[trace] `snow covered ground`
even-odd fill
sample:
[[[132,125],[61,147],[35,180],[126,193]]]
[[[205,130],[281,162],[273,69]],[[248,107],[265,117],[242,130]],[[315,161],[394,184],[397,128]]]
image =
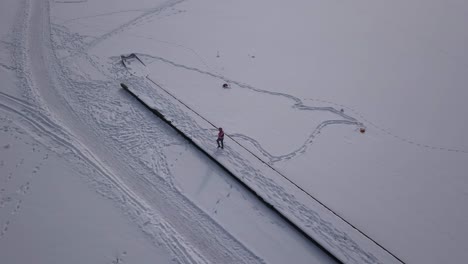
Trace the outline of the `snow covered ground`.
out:
[[[125,82],[156,88],[145,76],[162,86],[214,124],[225,128],[226,133],[403,261],[409,263],[461,262],[468,257],[468,213],[464,206],[468,201],[468,124],[465,120],[468,76],[468,34],[465,28],[468,16],[468,2],[452,0],[378,1],[365,0],[338,2],[317,0],[269,1],[100,0],[88,1],[4,0],[1,4],[0,80],[1,156],[0,257],[6,256],[8,263],[26,262],[33,257],[38,262],[110,263],[120,261],[131,263],[165,262],[192,263],[287,263],[330,263],[334,260],[307,240],[207,158],[122,90],[118,83]],[[119,56],[136,52],[146,65],[131,74],[121,63]],[[63,249],[52,255],[48,252],[57,244]],[[31,248],[26,255],[20,244]],[[231,89],[220,88],[227,81]],[[215,138],[215,130],[205,133]]]
[[[0,94],[1,120],[1,168],[0,219],[1,223],[0,256],[2,263],[262,263],[283,263],[291,261],[298,263],[336,263],[329,255],[312,243],[259,200],[201,154],[166,125],[157,120],[118,88],[107,92],[108,105],[98,101],[75,102],[69,95],[70,89],[89,84],[88,88],[94,89],[98,84],[82,72],[72,73],[67,63],[64,68],[55,57],[60,51],[51,44],[48,1],[10,1],[1,3],[9,8],[2,18],[2,66],[0,74],[4,85]],[[86,96],[88,90],[77,91]]]
[[[151,245],[137,226],[122,216],[122,212],[110,202],[94,191],[81,180],[80,174],[71,166],[34,139],[12,119],[2,116],[1,127],[1,180],[0,220],[2,224],[0,236],[0,254],[2,263],[114,263],[120,259],[121,263],[171,263],[171,256],[164,249]]]

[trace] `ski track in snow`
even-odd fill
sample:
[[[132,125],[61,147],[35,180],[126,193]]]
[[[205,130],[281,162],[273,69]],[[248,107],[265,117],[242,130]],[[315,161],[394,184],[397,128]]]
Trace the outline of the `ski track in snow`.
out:
[[[95,187],[101,194],[113,200],[147,235],[150,240],[169,249],[177,263],[263,263],[263,261],[244,246],[164,179],[164,174],[171,175],[165,160],[158,148],[159,153],[147,152],[156,148],[150,147],[159,144],[153,137],[155,130],[160,128],[149,125],[145,128],[142,124],[144,120],[138,118],[141,111],[135,111],[133,106],[123,106],[117,101],[108,102],[118,107],[112,109],[98,103],[88,105],[90,96],[96,98],[92,91],[103,93],[102,88],[108,92],[110,80],[94,81],[86,75],[80,75],[80,71],[74,72],[73,66],[67,58],[60,60],[53,51],[64,49],[69,53],[77,52],[88,62],[101,73],[105,73],[98,61],[85,53],[85,44],[78,35],[64,33],[59,26],[52,25],[49,20],[50,7],[48,0],[40,1],[23,0],[23,12],[18,18],[18,22],[14,34],[15,49],[12,55],[16,64],[15,68],[20,81],[23,99],[0,91],[0,111],[15,117],[15,121],[38,141],[52,151],[71,161]],[[111,139],[115,148],[125,141],[127,146],[134,142],[134,148],[114,150],[115,156],[107,156],[105,164],[95,153],[106,153],[106,148],[94,147],[93,143],[107,141],[99,137],[111,132],[115,134]],[[73,118],[76,127],[81,127],[84,131],[70,131],[62,122],[64,118]],[[86,132],[92,122],[97,122],[96,132],[84,134],[89,138],[84,144],[83,138],[74,133]],[[54,100],[54,104],[61,104],[60,108],[64,112],[54,113],[47,107],[48,100]],[[2,235],[7,231],[9,221],[2,226]],[[167,145],[181,143],[166,138]],[[30,47],[40,42],[39,49]],[[146,14],[161,10],[162,6]],[[158,133],[157,136],[165,137],[165,133]],[[106,163],[116,165],[112,169]],[[140,130],[133,134],[135,127]],[[56,39],[50,39],[52,34]],[[90,115],[91,120],[85,119]],[[27,186],[21,190],[28,190]]]

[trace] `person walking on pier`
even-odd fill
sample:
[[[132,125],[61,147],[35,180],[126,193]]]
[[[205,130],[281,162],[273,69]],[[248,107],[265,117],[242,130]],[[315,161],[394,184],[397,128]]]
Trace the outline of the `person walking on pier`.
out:
[[[223,150],[224,146],[223,142],[224,138],[224,132],[222,128],[221,127],[217,130],[219,130],[218,135],[218,137],[216,141],[218,145],[218,149],[219,148],[221,147]]]

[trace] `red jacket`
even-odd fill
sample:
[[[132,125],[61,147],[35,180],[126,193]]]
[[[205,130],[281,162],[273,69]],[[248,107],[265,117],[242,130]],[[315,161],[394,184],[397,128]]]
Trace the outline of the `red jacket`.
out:
[[[224,137],[224,132],[223,131],[219,131],[218,135],[218,139],[223,139]]]

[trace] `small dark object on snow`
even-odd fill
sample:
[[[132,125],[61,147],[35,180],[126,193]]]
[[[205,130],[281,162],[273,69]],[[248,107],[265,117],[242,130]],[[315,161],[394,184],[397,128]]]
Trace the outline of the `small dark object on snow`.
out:
[[[226,83],[225,83],[221,86],[224,88],[229,88],[229,85]]]
[[[360,132],[363,133],[365,133],[366,129],[364,128],[360,128]]]
[[[120,84],[122,88],[128,90],[128,87],[123,83]]]
[[[340,109],[340,113],[341,111],[343,114],[344,110],[345,109]]]
[[[125,61],[129,59],[136,59],[142,64],[145,66],[147,65],[134,53],[132,53],[128,55],[121,55],[121,61],[124,66],[126,66],[126,62]]]

